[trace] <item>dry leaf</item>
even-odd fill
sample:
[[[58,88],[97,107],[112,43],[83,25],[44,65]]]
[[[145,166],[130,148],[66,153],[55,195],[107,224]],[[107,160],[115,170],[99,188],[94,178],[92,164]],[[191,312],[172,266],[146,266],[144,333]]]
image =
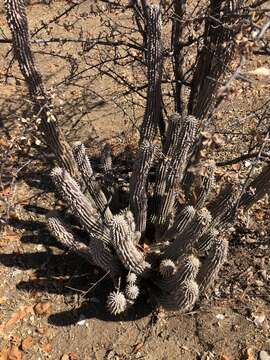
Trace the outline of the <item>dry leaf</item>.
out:
[[[7,356],[6,351],[4,351],[0,353],[0,360],[7,360]]]
[[[47,353],[50,353],[52,350],[52,345],[47,341],[49,340],[44,339],[46,340],[43,340],[40,342],[42,350]]]
[[[23,356],[21,351],[20,351],[16,345],[12,344],[11,343],[10,347],[7,352],[7,360],[23,360]]]
[[[232,168],[233,170],[238,171],[241,169],[241,164],[239,163],[235,163],[237,164],[232,164]]]
[[[33,339],[30,335],[28,336],[22,341],[21,346],[21,347],[23,351],[27,351],[30,347],[33,340]]]
[[[48,329],[48,326],[44,325],[37,328],[38,333],[43,334],[43,335],[47,333]]]
[[[266,317],[264,313],[262,313],[254,315],[254,322],[257,327],[260,327],[264,321],[265,321]],[[265,283],[261,284],[264,285],[264,284]]]
[[[248,72],[249,74],[261,76],[270,76],[270,69],[265,67],[260,67],[256,69]]]
[[[231,360],[228,356],[224,355],[223,354],[220,358],[220,360]]]
[[[222,314],[217,314],[216,317],[218,320],[224,320],[225,318],[226,317]]]
[[[69,355],[69,360],[78,360],[77,354],[74,352],[70,352]]]
[[[6,139],[2,138],[0,140],[0,146],[4,147],[8,147],[9,145],[8,141]]]
[[[134,347],[132,351],[132,353],[136,353],[144,346],[144,342],[139,342],[141,343],[137,343]]]
[[[223,135],[219,134],[215,134],[212,136],[212,140],[214,144],[215,142],[215,145],[220,146],[225,144],[224,138]]]
[[[270,359],[270,355],[269,352],[262,350],[261,352],[260,350],[259,356],[260,360],[268,360]]]
[[[85,324],[87,320],[87,318],[82,314],[81,314],[78,320],[77,325],[81,326],[85,325]]]
[[[78,359],[76,353],[74,352],[72,352],[68,354],[63,354],[61,358],[61,360],[76,360]]]
[[[255,360],[254,353],[254,352],[252,348],[248,348],[246,352],[246,356],[247,356],[246,360]]]
[[[64,354],[63,356],[62,354],[61,360],[70,360],[69,355],[68,354]]]
[[[263,220],[265,216],[265,212],[260,209],[256,209],[254,212],[254,217],[255,215],[256,220]]]
[[[41,302],[39,303],[38,303],[34,306],[34,310],[37,315],[45,315],[50,313],[51,308],[51,304],[48,302]]]
[[[0,297],[0,305],[4,304],[5,302],[6,304],[7,298],[6,297]],[[0,359],[1,360],[1,357]]]

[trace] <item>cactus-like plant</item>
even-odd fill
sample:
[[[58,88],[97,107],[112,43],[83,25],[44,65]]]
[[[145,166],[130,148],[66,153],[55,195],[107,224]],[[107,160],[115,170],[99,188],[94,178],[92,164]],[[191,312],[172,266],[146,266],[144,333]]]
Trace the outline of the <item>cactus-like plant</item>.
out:
[[[119,291],[115,291],[110,293],[107,299],[107,307],[110,313],[114,315],[117,315],[123,312],[127,309],[127,301],[123,293]]]
[[[161,261],[159,268],[160,274],[161,274],[163,278],[167,278],[171,276],[175,273],[177,268],[176,267],[175,263],[170,259],[165,259]]]
[[[57,190],[85,231],[84,242],[73,235],[72,227],[67,224],[54,212],[48,214],[48,227],[52,234],[65,246],[108,273],[117,289],[109,294],[107,300],[107,309],[116,316],[128,309],[140,294],[140,290],[147,282],[147,288],[153,289],[156,301],[167,309],[185,311],[191,309],[202,293],[211,286],[227,256],[229,228],[234,220],[237,208],[241,206],[247,208],[260,199],[270,188],[270,167],[268,166],[249,184],[242,191],[230,184],[224,187],[217,196],[210,196],[215,177],[215,165],[212,161],[203,175],[190,172],[190,165],[198,161],[200,153],[202,116],[205,112],[204,105],[209,108],[214,90],[209,84],[210,78],[214,84],[222,73],[219,68],[209,66],[208,78],[199,77],[203,62],[200,56],[194,76],[190,100],[188,106],[189,114],[185,115],[178,104],[178,113],[169,116],[167,129],[163,126],[161,109],[162,99],[161,87],[163,62],[161,12],[159,6],[149,5],[146,1],[136,2],[137,10],[144,23],[144,35],[148,82],[146,108],[140,130],[139,146],[134,162],[129,189],[129,200],[124,211],[120,205],[117,213],[111,209],[106,194],[115,192],[113,186],[114,172],[109,146],[104,147],[101,162],[105,180],[103,185],[110,186],[110,190],[103,188],[95,175],[83,144],[76,144],[71,152],[69,146],[63,141],[56,125],[48,120],[48,103],[41,77],[36,68],[30,45],[26,15],[22,0],[6,0],[7,19],[12,33],[15,54],[28,85],[32,100],[41,112],[42,122],[41,130],[47,137],[61,167],[56,167],[50,175]],[[208,24],[206,31],[205,42],[215,38],[212,27]],[[221,40],[216,46],[217,54],[223,54],[226,50]],[[226,34],[227,39],[230,27],[224,27]],[[180,77],[176,82],[179,88],[181,81]],[[156,176],[149,176],[150,171],[154,172]],[[203,52],[212,46],[204,46]],[[156,141],[159,132],[161,142]]]
[[[128,284],[133,285],[137,282],[137,278],[136,274],[135,274],[131,272],[129,272],[126,278],[126,280]]]
[[[139,295],[139,289],[137,285],[133,284],[128,284],[125,290],[126,297],[131,300],[135,300]]]

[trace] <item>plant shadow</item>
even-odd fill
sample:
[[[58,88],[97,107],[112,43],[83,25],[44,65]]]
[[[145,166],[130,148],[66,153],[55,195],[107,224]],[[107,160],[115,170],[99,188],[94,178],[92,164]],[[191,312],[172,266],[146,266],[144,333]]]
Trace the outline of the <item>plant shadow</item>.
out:
[[[8,253],[0,253],[0,264],[6,267],[17,268],[21,270],[33,270],[33,274],[29,280],[25,281],[20,281],[16,286],[19,291],[34,293],[40,293],[62,294],[66,304],[72,303],[73,308],[62,312],[51,314],[48,319],[49,323],[56,326],[69,326],[77,323],[81,316],[86,319],[95,318],[104,321],[133,321],[149,315],[153,311],[153,306],[147,299],[147,294],[142,294],[138,301],[125,313],[118,316],[112,316],[106,309],[106,300],[109,292],[113,290],[113,285],[108,275],[104,274],[100,269],[91,265],[75,254],[67,252],[47,231],[44,223],[37,221],[13,220],[10,224],[17,228],[25,230],[20,240],[22,243],[43,245],[42,250],[38,252],[32,252],[20,253],[16,252]],[[74,306],[74,298],[78,298],[80,300]]]

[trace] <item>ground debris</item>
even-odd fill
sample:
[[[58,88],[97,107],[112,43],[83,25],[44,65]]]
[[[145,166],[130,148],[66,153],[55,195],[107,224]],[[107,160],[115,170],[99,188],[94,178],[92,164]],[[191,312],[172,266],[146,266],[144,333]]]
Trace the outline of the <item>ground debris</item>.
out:
[[[51,304],[48,302],[39,302],[41,303],[37,303],[34,307],[34,310],[37,315],[46,315],[50,314],[51,308]]]
[[[46,339],[42,339],[40,342],[41,349],[46,353],[51,353],[52,351],[52,346],[49,342],[48,339],[44,338]]]
[[[29,349],[33,341],[32,335],[31,337],[30,335],[28,336],[23,340],[22,339],[21,345],[21,349],[24,351],[30,350]]]
[[[220,360],[231,360],[231,358],[229,358],[229,357],[225,355],[221,355],[220,358]]]
[[[71,352],[68,354],[63,354],[61,358],[61,360],[77,360],[78,358],[75,352]]]
[[[246,351],[245,360],[253,360],[257,359],[255,357],[255,353],[253,348],[248,348]]]
[[[22,353],[19,349],[15,344],[11,343],[8,349],[6,349],[1,352],[0,353],[0,360],[24,360],[23,354]]]
[[[258,313],[260,314],[256,314],[252,315],[254,316],[254,323],[257,327],[261,327],[262,323],[265,321],[266,317],[264,313]]]
[[[24,319],[28,314],[33,313],[33,306],[31,305],[22,305],[17,311],[13,313],[9,320],[8,320],[0,325],[0,332],[4,332],[9,328],[13,326],[17,322]]]

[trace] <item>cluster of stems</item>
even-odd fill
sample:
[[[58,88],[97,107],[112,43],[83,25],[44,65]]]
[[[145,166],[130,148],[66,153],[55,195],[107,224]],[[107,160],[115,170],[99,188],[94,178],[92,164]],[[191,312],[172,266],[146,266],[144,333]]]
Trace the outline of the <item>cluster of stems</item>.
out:
[[[185,311],[192,309],[199,297],[211,286],[227,256],[229,230],[235,219],[236,210],[240,207],[248,208],[270,189],[270,170],[268,165],[243,191],[227,183],[216,197],[211,196],[215,177],[215,166],[212,162],[203,175],[190,175],[190,167],[198,157],[204,103],[208,109],[215,88],[207,82],[197,68],[193,80],[194,85],[189,102],[189,112],[182,111],[182,102],[177,103],[178,112],[168,117],[166,128],[163,121],[161,84],[162,80],[163,60],[161,10],[159,6],[150,5],[143,1],[134,5],[144,20],[144,35],[148,83],[147,98],[143,120],[140,129],[140,140],[129,184],[129,198],[124,209],[113,210],[110,206],[109,195],[114,193],[114,185],[109,182],[114,171],[109,147],[105,146],[101,156],[104,182],[100,183],[82,144],[77,142],[72,148],[65,141],[56,119],[52,120],[49,100],[45,92],[40,75],[37,71],[30,45],[26,14],[22,0],[6,0],[7,19],[12,33],[15,54],[27,83],[35,109],[41,120],[40,129],[50,147],[56,156],[59,166],[52,170],[51,177],[58,193],[66,203],[86,234],[83,238],[76,236],[71,227],[54,211],[48,213],[47,220],[49,230],[61,244],[109,274],[115,287],[114,291],[107,295],[107,308],[114,315],[120,314],[134,304],[142,292],[142,287],[152,287],[155,301],[166,309]],[[216,53],[225,51],[213,29],[212,22],[208,20],[205,40],[216,46]],[[174,23],[174,36],[177,43],[182,32],[178,25]],[[219,77],[221,70],[212,64],[213,70],[212,76]],[[176,8],[180,16],[185,8]],[[223,35],[227,38],[231,35],[228,30]],[[205,66],[200,58],[197,66]],[[174,56],[182,54],[176,48]],[[211,72],[210,67],[206,72],[208,79]],[[156,175],[150,177],[150,171]],[[175,69],[176,76],[181,76]]]

